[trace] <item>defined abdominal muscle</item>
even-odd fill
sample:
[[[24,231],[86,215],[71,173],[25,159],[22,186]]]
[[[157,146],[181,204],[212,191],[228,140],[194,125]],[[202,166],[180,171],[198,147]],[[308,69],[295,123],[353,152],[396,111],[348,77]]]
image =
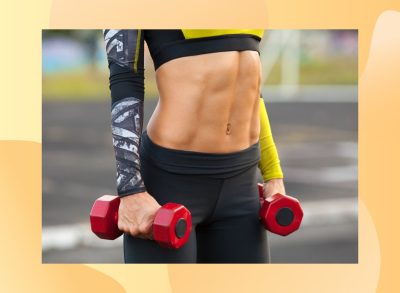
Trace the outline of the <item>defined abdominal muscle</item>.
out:
[[[258,53],[254,51],[229,51],[178,58],[161,65],[156,72],[156,78],[160,99],[147,127],[148,135],[155,143],[168,148],[214,153],[221,153],[232,152],[244,149],[257,142],[259,134],[259,123],[258,110],[261,74],[260,62]]]

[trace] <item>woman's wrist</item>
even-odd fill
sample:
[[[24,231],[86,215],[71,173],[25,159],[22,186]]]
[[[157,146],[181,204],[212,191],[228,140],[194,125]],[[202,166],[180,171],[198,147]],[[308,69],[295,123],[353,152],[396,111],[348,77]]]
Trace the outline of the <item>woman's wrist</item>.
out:
[[[284,194],[286,194],[285,189],[283,178],[273,178],[263,183],[264,189],[264,197],[266,198],[273,195],[277,193]]]

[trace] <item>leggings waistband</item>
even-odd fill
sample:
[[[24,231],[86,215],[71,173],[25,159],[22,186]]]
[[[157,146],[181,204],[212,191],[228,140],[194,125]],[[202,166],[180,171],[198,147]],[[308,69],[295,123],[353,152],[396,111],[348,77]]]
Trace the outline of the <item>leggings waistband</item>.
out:
[[[228,153],[207,153],[191,151],[171,149],[155,144],[149,137],[146,131],[141,135],[140,154],[142,160],[149,160],[156,166],[169,172],[180,174],[193,175],[207,175],[212,177],[223,178],[231,177],[257,165],[260,159],[259,143],[258,142],[247,148],[236,152]]]

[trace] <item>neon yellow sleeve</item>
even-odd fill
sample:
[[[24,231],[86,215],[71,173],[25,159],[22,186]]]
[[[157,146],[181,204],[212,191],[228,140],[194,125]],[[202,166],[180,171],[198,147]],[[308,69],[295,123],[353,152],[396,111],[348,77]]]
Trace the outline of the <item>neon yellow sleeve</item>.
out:
[[[277,150],[274,142],[270,125],[267,112],[263,98],[261,96],[259,105],[260,125],[260,135],[259,142],[260,146],[261,158],[258,166],[261,172],[264,182],[276,178],[284,178],[283,173],[281,169],[280,162]]]

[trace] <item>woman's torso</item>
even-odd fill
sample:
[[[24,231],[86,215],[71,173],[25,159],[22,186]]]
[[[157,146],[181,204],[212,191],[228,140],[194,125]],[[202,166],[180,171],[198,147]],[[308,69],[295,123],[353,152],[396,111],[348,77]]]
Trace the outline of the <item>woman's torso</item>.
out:
[[[223,153],[239,151],[250,146],[258,141],[259,133],[259,119],[258,110],[261,76],[259,53],[253,49],[242,48],[240,44],[241,38],[235,39],[239,46],[240,50],[226,48],[222,48],[223,52],[218,52],[218,47],[210,52],[180,57],[164,58],[163,62],[158,62],[157,53],[162,53],[163,48],[155,47],[151,43],[158,34],[150,34],[147,42],[156,65],[156,78],[160,99],[147,127],[148,135],[155,143],[168,148],[211,153]],[[224,46],[233,39],[217,40]],[[209,41],[213,42],[213,36]],[[242,38],[245,42],[249,40]],[[181,43],[180,47],[186,45]]]

